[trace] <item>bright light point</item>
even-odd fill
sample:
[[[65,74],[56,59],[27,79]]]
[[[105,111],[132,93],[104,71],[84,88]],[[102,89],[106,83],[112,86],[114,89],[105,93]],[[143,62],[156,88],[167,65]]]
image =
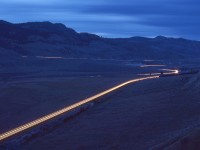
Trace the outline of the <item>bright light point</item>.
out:
[[[175,74],[178,74],[179,72],[179,70],[175,70]]]

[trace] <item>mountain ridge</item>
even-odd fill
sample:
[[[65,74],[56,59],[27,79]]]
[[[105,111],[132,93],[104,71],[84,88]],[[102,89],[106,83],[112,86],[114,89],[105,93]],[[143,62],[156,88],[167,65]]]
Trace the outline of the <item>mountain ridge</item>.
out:
[[[4,56],[6,51],[7,55],[12,55],[17,57],[21,57],[22,55],[33,56],[60,56],[64,57],[89,58],[95,58],[118,59],[176,59],[191,58],[195,58],[200,56],[200,41],[189,40],[181,38],[175,38],[160,36],[153,38],[140,37],[120,38],[107,38],[101,37],[97,35],[88,33],[77,33],[74,29],[66,27],[64,24],[58,23],[52,23],[47,21],[43,22],[35,22],[21,23],[15,24],[0,20],[0,56]]]

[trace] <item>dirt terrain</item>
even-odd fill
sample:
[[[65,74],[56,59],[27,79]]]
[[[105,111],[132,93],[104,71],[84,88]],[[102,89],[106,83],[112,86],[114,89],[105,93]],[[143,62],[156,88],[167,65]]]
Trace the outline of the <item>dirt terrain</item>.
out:
[[[110,78],[112,77],[92,76],[87,77],[70,77],[54,78],[56,77],[50,78],[37,78],[14,80],[8,81],[2,84],[0,88],[1,89],[0,96],[0,100],[2,105],[0,105],[0,122],[4,122],[0,124],[0,132],[4,132],[8,130],[18,126],[42,116],[74,103],[85,98],[93,95],[113,86],[118,84],[131,78],[131,76],[123,77],[118,77]]]
[[[183,136],[198,127],[200,123],[199,115],[200,111],[199,106],[199,92],[197,88],[198,75],[188,75],[186,76],[169,77],[140,82],[126,87],[116,92],[112,95],[108,97],[101,103],[96,104],[85,112],[83,112],[72,120],[65,123],[55,130],[20,146],[20,149],[28,150],[43,149],[68,149],[72,150],[81,149],[132,149],[140,150],[151,149],[159,149],[162,144]]]

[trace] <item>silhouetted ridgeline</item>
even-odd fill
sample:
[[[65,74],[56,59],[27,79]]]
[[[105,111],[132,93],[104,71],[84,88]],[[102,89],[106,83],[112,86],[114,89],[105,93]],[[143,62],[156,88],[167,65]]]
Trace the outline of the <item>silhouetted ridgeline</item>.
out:
[[[30,23],[14,24],[3,21],[0,21],[0,48],[8,50],[10,54],[21,55],[41,55],[73,57],[86,57],[109,58],[122,58],[126,59],[133,58],[156,58],[160,59],[165,58],[180,58],[196,56],[196,54],[200,55],[200,42],[181,39],[166,38],[160,36],[153,39],[148,38],[136,37],[120,39],[113,39],[101,38],[97,35],[86,33],[78,33],[72,29],[66,27],[62,24],[57,23],[55,24],[48,22],[36,22]]]
[[[134,37],[130,38],[119,38],[113,39],[103,38],[93,34],[85,33],[78,33],[72,29],[65,27],[65,25],[57,23],[54,24],[50,22],[35,22],[16,24],[8,23],[10,22],[0,21],[0,62],[2,67],[6,63],[17,62],[22,61],[22,56],[27,56],[31,57],[40,56],[50,56],[76,58],[90,58],[123,59],[174,59],[191,58],[195,58],[200,56],[200,42],[183,39],[168,38],[160,36],[153,38]]]

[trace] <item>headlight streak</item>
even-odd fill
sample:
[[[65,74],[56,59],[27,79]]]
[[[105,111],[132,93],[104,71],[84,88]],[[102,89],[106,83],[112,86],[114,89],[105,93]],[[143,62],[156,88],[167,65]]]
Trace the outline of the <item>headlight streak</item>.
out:
[[[164,71],[169,71],[162,74],[166,75],[175,74],[179,74],[179,70],[177,69],[172,70],[174,69],[160,69]],[[144,76],[150,76],[151,75],[152,76],[161,75],[161,73],[147,73],[145,74],[139,74],[137,75]]]
[[[117,90],[118,89],[123,87],[131,83],[132,83],[144,80],[151,79],[159,78],[159,76],[151,76],[149,77],[140,78],[136,79],[130,80],[126,82],[125,82],[107,90],[93,96],[80,101],[76,103],[66,107],[57,111],[42,117],[28,123],[13,129],[1,134],[0,135],[0,141],[1,141],[7,138],[17,134],[18,133],[26,130],[49,120],[67,112],[71,110],[79,107],[83,105],[96,100],[96,99],[101,97],[107,94]]]

